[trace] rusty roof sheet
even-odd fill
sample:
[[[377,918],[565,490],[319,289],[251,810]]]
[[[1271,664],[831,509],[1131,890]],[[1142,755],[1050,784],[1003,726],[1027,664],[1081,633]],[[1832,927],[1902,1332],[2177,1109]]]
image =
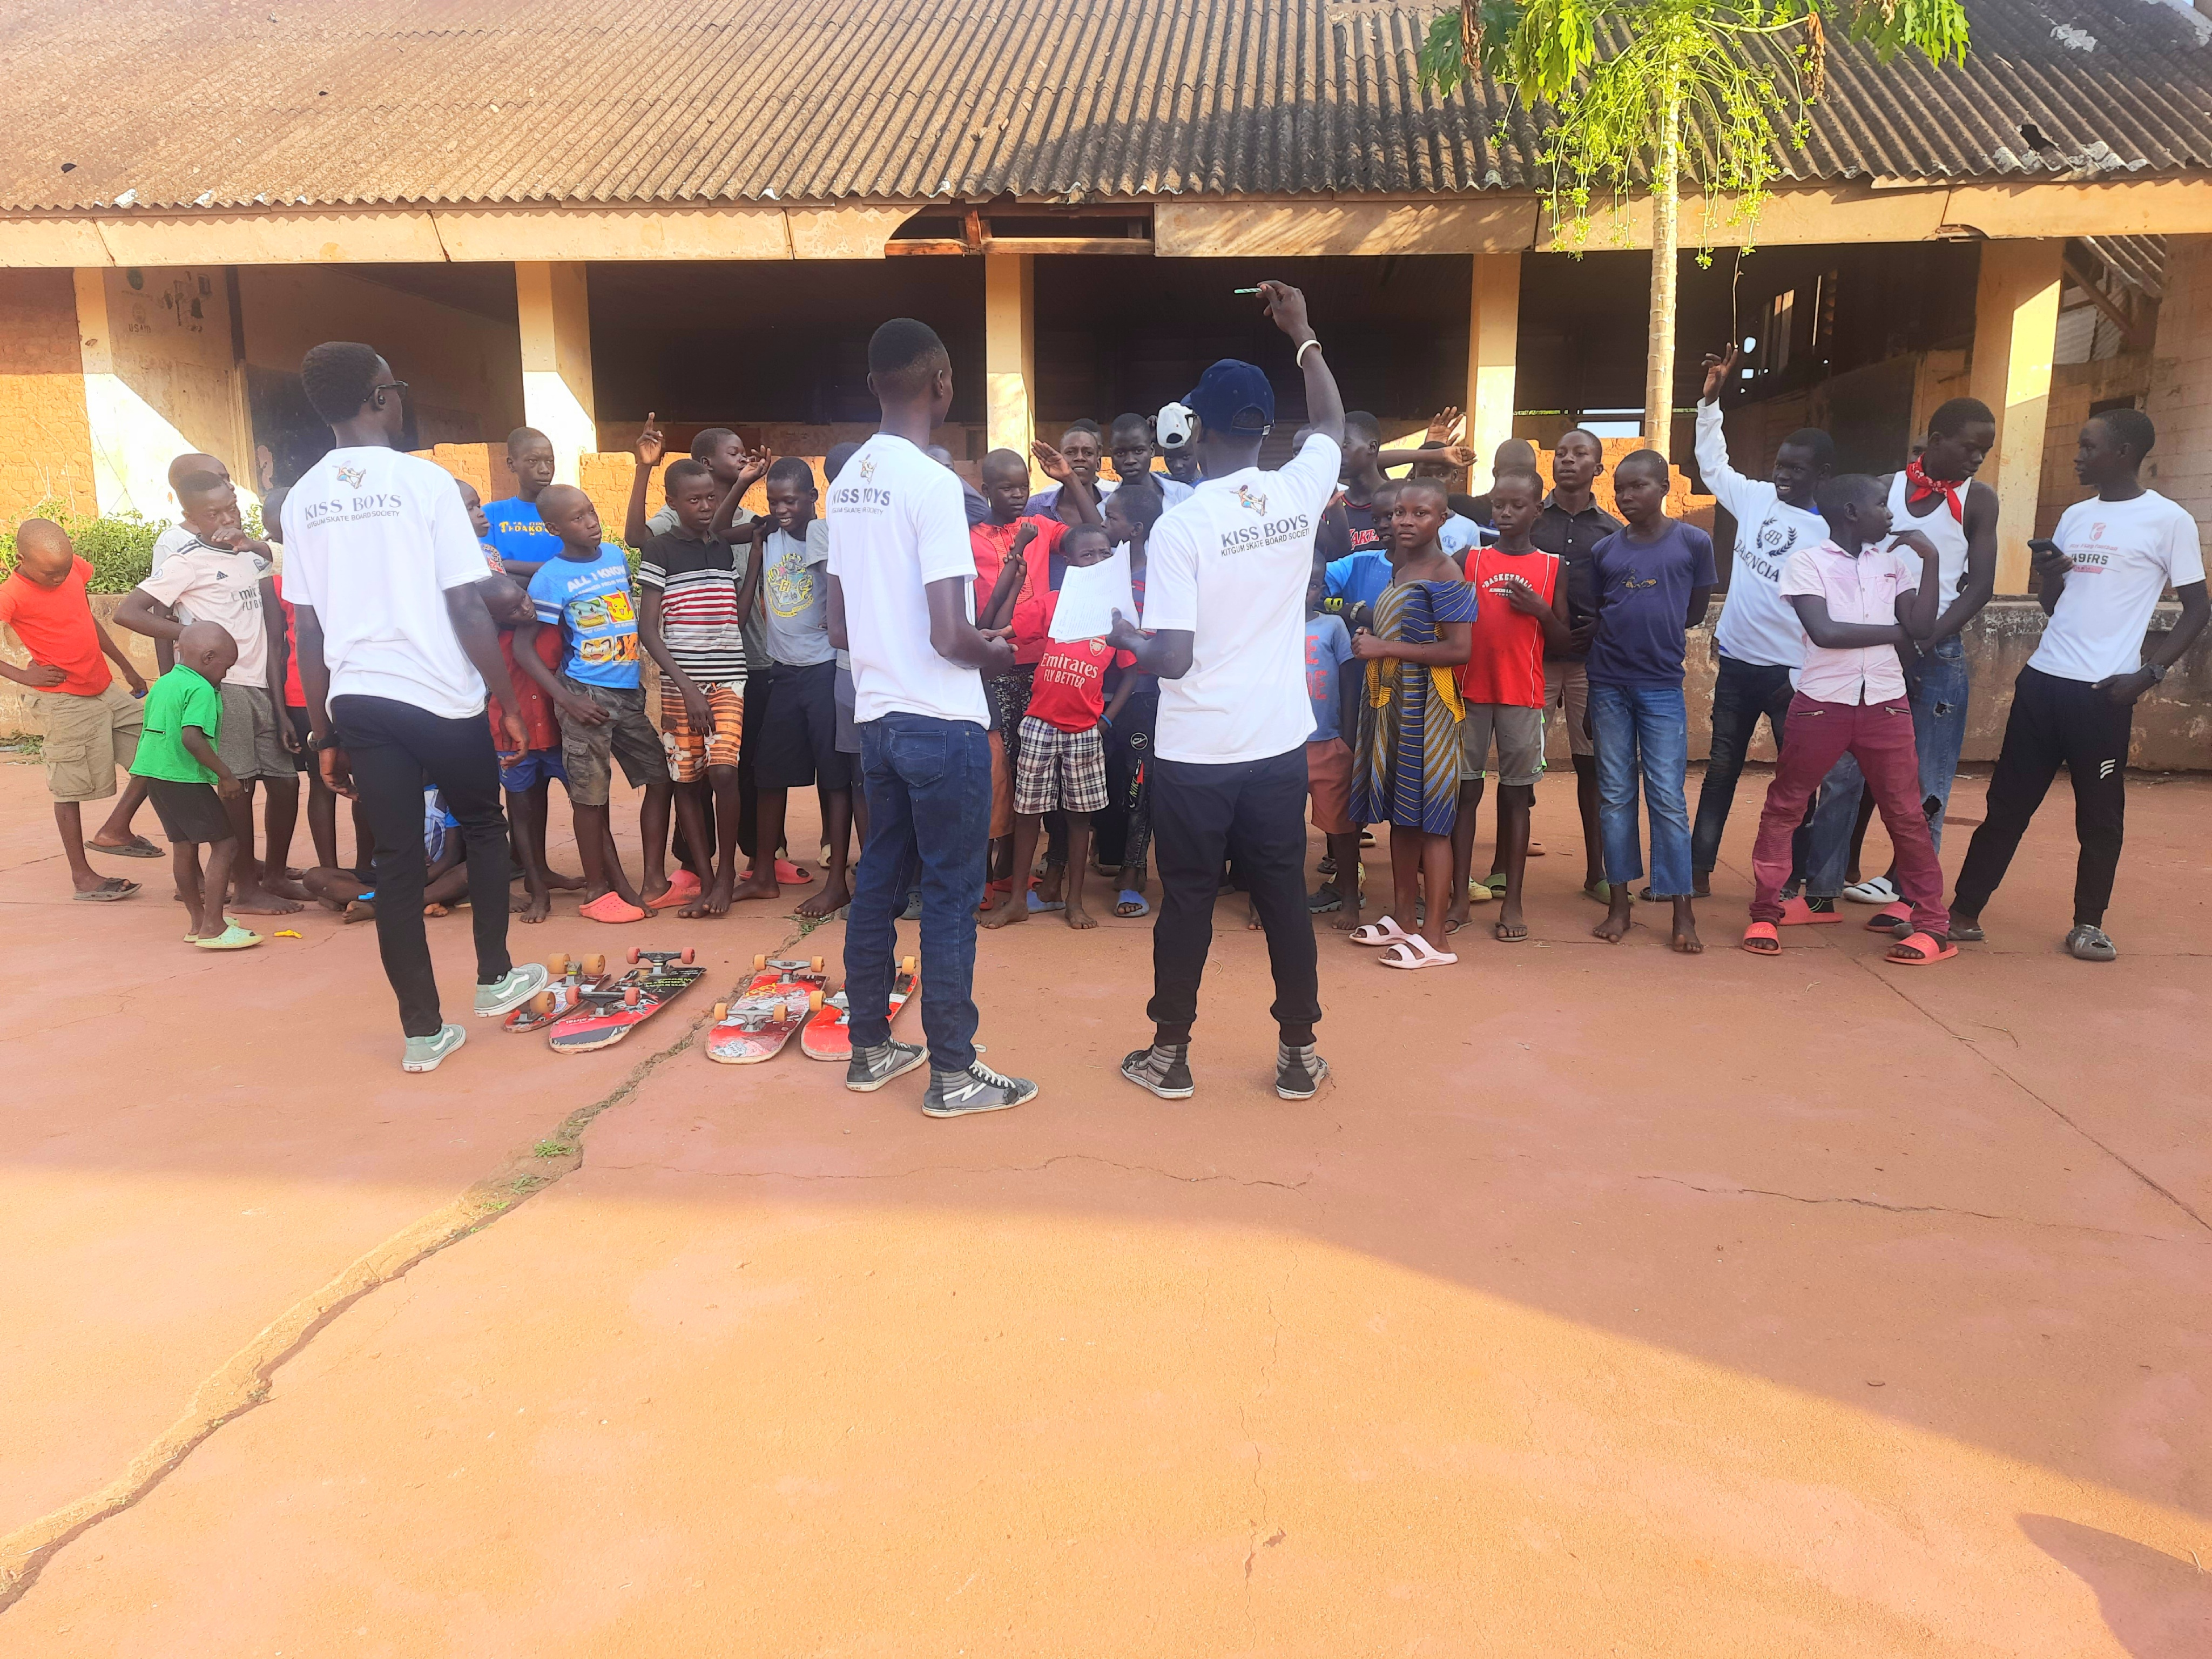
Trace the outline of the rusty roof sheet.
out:
[[[1432,192],[1542,188],[1539,123],[1489,84],[1438,98],[1416,88],[1413,52],[1437,6],[1410,0],[398,0],[358,7],[313,0],[16,0],[0,15],[0,45],[40,109],[0,153],[0,211],[375,204],[909,201]],[[1806,149],[1776,149],[1801,180],[2076,178],[2203,169],[2212,157],[2212,24],[2162,0],[1968,0],[1974,50],[1959,71],[1838,47]]]

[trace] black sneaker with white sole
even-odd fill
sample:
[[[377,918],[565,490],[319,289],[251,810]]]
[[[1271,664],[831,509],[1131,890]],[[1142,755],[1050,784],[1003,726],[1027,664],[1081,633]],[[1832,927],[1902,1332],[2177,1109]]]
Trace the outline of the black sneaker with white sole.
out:
[[[1194,1083],[1188,1062],[1188,1045],[1158,1045],[1130,1053],[1121,1064],[1120,1070],[1124,1078],[1163,1099],[1179,1100],[1190,1097],[1194,1093]]]
[[[855,1046],[849,1057],[846,1086],[854,1092],[872,1092],[896,1078],[927,1063],[927,1054],[924,1047],[892,1039],[872,1049]]]
[[[1293,1046],[1279,1042],[1276,1081],[1276,1091],[1279,1097],[1288,1100],[1310,1099],[1331,1073],[1327,1060],[1319,1056],[1314,1045]]]
[[[924,1114],[935,1118],[951,1118],[995,1111],[1022,1105],[1035,1098],[1040,1090],[1035,1081],[1000,1075],[977,1060],[964,1072],[933,1069],[921,1108]]]

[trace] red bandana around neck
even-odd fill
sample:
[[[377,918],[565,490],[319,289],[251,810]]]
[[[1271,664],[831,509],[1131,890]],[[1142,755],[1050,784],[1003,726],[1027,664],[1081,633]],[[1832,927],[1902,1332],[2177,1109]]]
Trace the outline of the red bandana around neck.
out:
[[[1944,500],[1955,522],[1963,523],[1963,510],[1955,483],[1931,478],[1924,470],[1919,459],[1916,457],[1907,462],[1905,471],[1908,489],[1907,506],[1938,495]]]

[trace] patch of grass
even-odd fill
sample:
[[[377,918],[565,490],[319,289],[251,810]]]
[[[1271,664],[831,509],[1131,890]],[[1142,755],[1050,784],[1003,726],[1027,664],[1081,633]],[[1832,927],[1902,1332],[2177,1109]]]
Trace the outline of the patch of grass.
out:
[[[561,1158],[574,1155],[578,1147],[573,1143],[556,1139],[550,1139],[537,1142],[533,1148],[533,1156],[542,1158]]]

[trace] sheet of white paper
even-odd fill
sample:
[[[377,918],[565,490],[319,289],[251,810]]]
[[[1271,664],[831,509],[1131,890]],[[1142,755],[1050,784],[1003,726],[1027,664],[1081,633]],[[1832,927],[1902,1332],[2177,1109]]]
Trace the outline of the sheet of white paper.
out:
[[[1108,559],[1091,566],[1071,566],[1065,569],[1050,629],[1050,638],[1059,642],[1103,636],[1111,628],[1111,614],[1116,609],[1134,623],[1139,614],[1131,584],[1129,550],[1125,546],[1115,550]]]

